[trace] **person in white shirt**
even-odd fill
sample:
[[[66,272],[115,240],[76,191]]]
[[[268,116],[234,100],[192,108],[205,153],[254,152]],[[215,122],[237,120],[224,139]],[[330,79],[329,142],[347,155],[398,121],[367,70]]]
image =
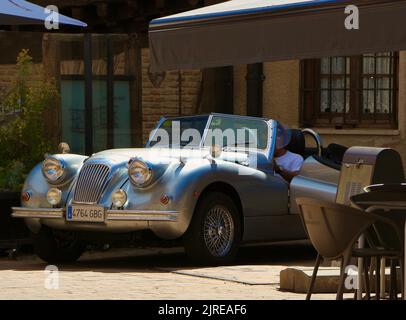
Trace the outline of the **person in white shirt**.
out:
[[[282,125],[283,124],[278,123],[277,132],[277,136],[276,145],[275,149],[273,162],[275,173],[279,175],[283,178],[289,183],[291,182],[294,177],[298,175],[303,164],[304,160],[302,156],[289,151],[286,148],[289,144],[291,138],[291,134],[289,129]]]

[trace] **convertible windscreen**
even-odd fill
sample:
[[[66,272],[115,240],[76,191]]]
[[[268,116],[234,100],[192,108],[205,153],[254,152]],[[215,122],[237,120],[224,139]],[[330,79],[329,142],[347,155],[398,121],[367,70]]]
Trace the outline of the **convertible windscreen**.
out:
[[[202,139],[203,135],[209,116],[197,116],[195,117],[181,117],[168,119],[162,122],[155,132],[149,143],[149,147],[199,147]]]
[[[213,116],[204,145],[206,146],[210,146],[214,144],[221,146],[223,149],[228,148],[249,148],[265,150],[268,144],[268,125],[264,120],[256,119],[249,119],[242,117],[241,118],[221,116]]]

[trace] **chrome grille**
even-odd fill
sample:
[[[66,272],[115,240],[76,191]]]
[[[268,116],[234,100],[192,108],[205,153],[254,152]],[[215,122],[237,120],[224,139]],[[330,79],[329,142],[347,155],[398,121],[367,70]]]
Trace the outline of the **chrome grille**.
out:
[[[82,169],[79,175],[76,186],[75,191],[74,198],[74,202],[87,203],[96,203],[99,199],[104,189],[110,172],[110,168],[106,165],[102,164],[85,164]]]

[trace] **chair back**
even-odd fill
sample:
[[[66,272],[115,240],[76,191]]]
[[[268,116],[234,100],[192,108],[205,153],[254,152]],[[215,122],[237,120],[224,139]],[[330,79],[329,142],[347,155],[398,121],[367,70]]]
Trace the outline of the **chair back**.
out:
[[[378,215],[382,218],[387,218],[392,220],[392,226],[384,222],[373,224],[373,230],[367,234],[367,239],[371,247],[383,247],[394,250],[400,250],[403,246],[404,230],[405,212],[406,210],[390,210],[388,213],[382,210],[374,211],[374,214]],[[404,185],[394,184],[389,184],[387,185],[380,185],[367,187],[368,192],[352,196],[350,201],[359,207],[365,210],[377,204],[383,205],[392,205],[396,206],[402,203],[406,203],[406,188]],[[393,232],[395,227],[397,232]]]
[[[343,205],[305,198],[297,198],[297,203],[305,229],[311,242],[320,255],[329,259],[335,259],[343,256],[344,252],[352,247],[361,234],[376,221],[375,216],[366,214],[362,211]]]

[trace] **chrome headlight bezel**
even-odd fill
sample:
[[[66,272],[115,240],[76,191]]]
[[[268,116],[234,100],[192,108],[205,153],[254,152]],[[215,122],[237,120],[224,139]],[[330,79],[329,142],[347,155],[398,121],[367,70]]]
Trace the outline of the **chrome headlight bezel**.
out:
[[[61,159],[55,158],[57,157],[47,157],[43,162],[41,168],[42,174],[49,184],[56,185],[60,184],[64,182],[67,175],[67,170],[66,163]],[[57,168],[53,170],[60,171],[56,173],[50,173],[50,168],[48,167],[52,166],[52,165]]]
[[[150,166],[144,161],[140,159],[131,159],[128,166],[128,172],[129,178],[134,187],[140,188],[144,188],[150,185],[153,179],[153,172]],[[138,180],[137,181],[135,176],[136,172],[140,173],[143,175],[143,179]]]

